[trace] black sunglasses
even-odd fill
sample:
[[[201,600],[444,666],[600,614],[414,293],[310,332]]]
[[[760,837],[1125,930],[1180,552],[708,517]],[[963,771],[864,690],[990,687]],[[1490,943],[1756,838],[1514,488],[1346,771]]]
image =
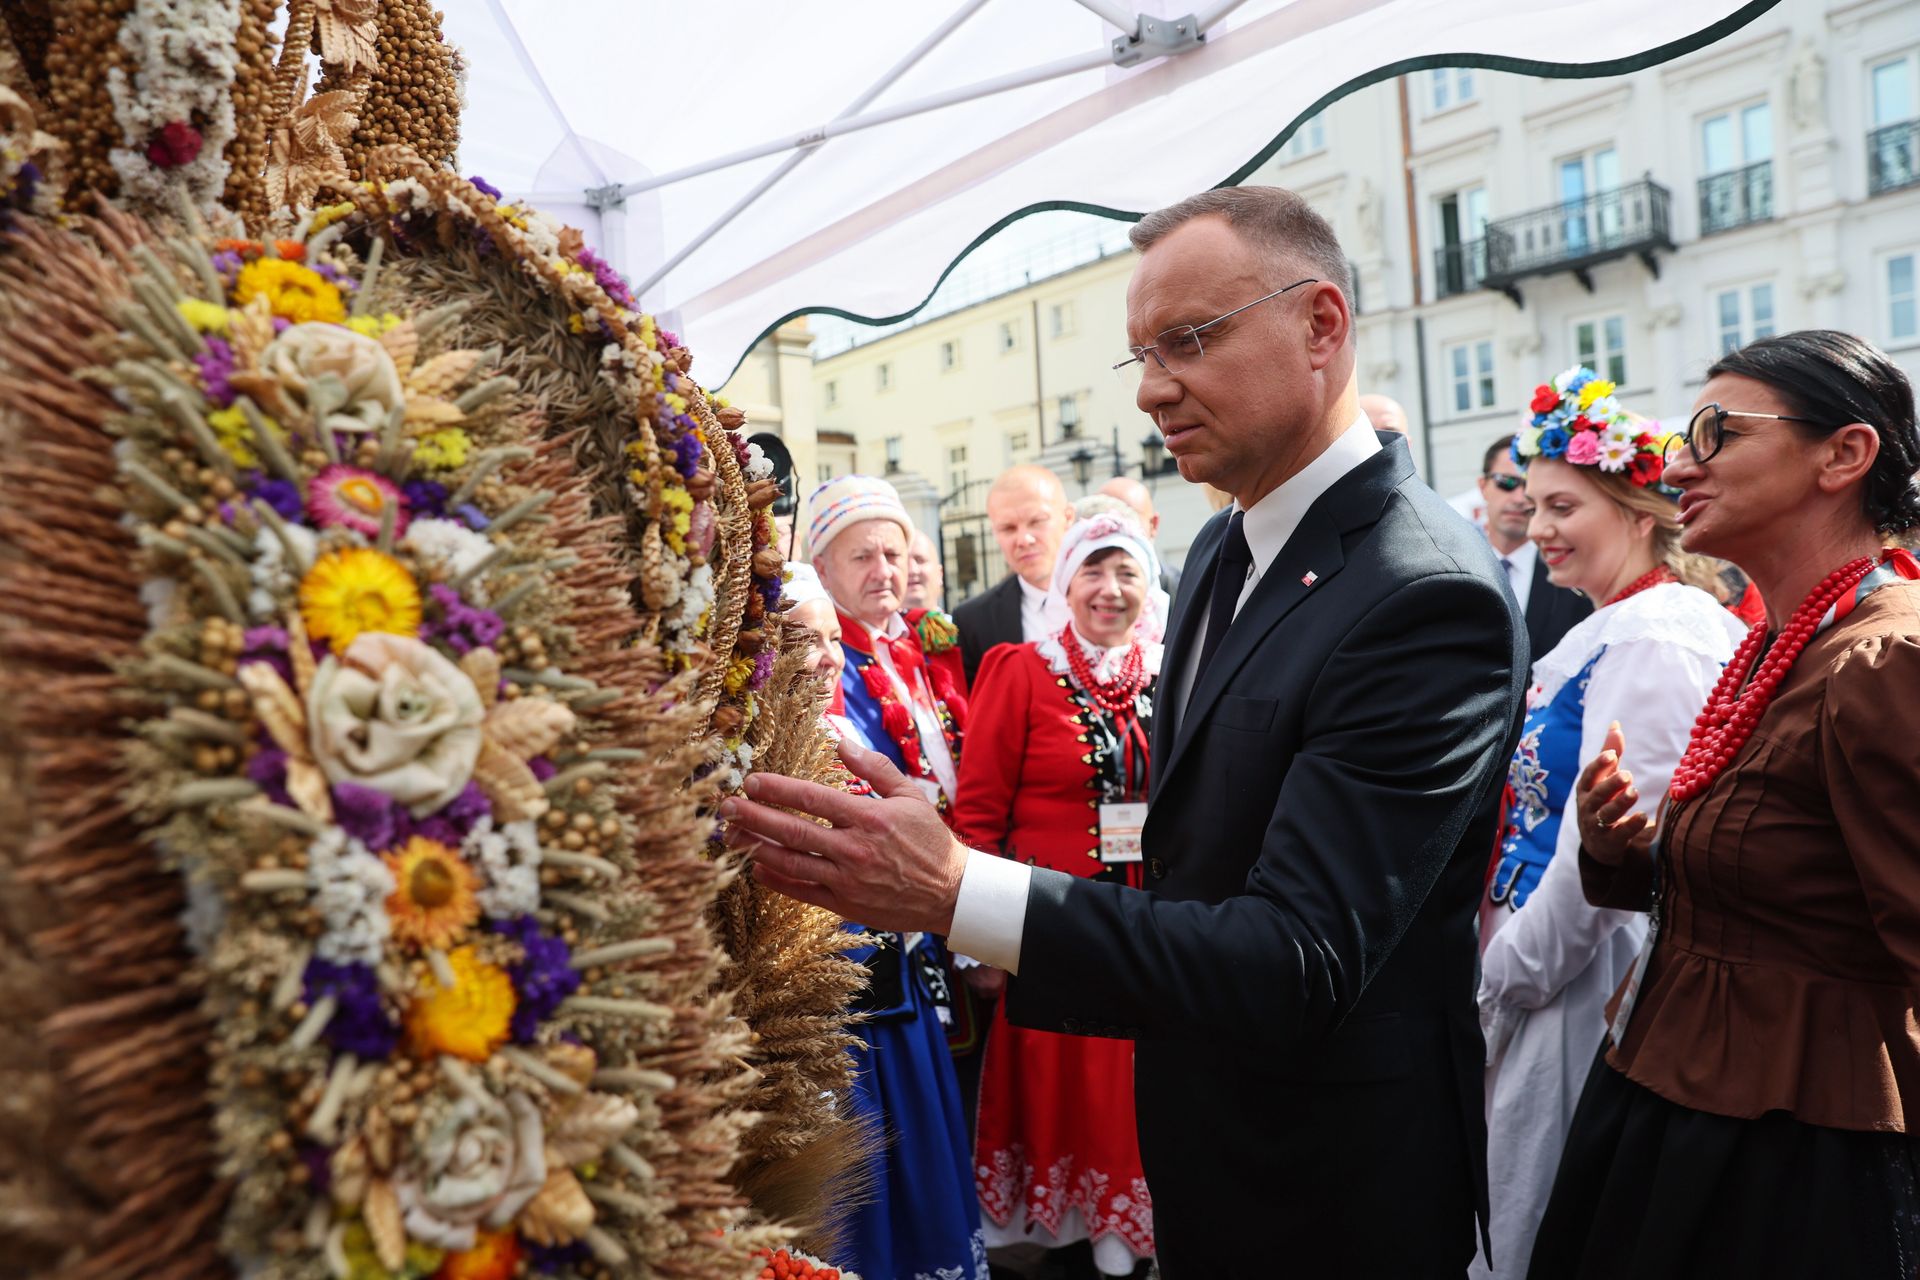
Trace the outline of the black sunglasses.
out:
[[[1492,482],[1500,490],[1504,492],[1512,492],[1521,488],[1525,482],[1524,477],[1510,474],[1489,472],[1483,474],[1483,478]]]

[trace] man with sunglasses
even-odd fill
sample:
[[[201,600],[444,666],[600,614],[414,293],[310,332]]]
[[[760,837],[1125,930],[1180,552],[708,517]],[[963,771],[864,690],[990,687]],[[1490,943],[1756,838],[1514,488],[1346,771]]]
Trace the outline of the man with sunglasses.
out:
[[[963,847],[882,760],[856,749],[842,754],[882,799],[858,801],[816,785],[758,774],[722,813],[762,882],[879,927],[944,933],[954,948],[1008,971],[1007,1016],[1027,1028],[1134,1040],[1137,1122],[1162,1274],[1171,1280],[1287,1274],[1393,1279],[1464,1275],[1485,1203],[1484,1124],[1473,921],[1526,679],[1525,629],[1487,543],[1417,477],[1404,437],[1374,432],[1359,407],[1349,267],[1331,227],[1296,194],[1275,188],[1218,188],[1145,217],[1131,235],[1141,254],[1126,299],[1130,355],[1120,366],[1188,481],[1214,484],[1235,497],[1197,536],[1168,631],[1148,809],[1137,831],[1146,887],[1097,882]],[[1089,847],[1109,816],[1089,800]],[[1071,1169],[1062,1196],[1102,1174]]]
[[[1575,624],[1593,612],[1593,603],[1574,591],[1554,585],[1527,532],[1534,508],[1525,491],[1525,480],[1511,454],[1512,436],[1506,434],[1487,447],[1478,486],[1487,514],[1486,533],[1525,619],[1532,656],[1548,654]]]

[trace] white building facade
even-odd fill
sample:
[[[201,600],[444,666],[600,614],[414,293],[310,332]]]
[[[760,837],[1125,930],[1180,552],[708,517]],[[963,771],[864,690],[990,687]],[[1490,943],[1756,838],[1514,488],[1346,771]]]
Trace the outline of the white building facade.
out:
[[[1246,180],[1296,189],[1334,224],[1356,270],[1360,390],[1391,395],[1407,406],[1416,463],[1443,494],[1469,488],[1489,442],[1518,426],[1533,386],[1573,363],[1586,362],[1617,383],[1628,408],[1673,423],[1685,417],[1716,354],[1765,333],[1817,326],[1851,330],[1882,346],[1914,377],[1920,372],[1920,0],[1785,0],[1743,28],[1699,51],[1626,75],[1586,79],[1545,78],[1471,68],[1424,71],[1353,91],[1307,122]],[[812,461],[819,476],[844,469],[917,471],[944,492],[1041,456],[1060,469],[1065,438],[1138,473],[1140,438],[1151,429],[1107,371],[1124,347],[1124,288],[1132,254],[1103,246],[1005,292],[814,357],[814,409],[824,438]],[[1163,547],[1177,561],[1208,508],[1178,501]]]

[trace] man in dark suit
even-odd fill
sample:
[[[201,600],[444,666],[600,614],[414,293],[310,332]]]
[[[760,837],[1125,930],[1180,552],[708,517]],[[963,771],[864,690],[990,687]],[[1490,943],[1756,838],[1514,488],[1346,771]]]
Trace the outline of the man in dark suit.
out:
[[[1511,434],[1495,440],[1485,451],[1479,487],[1487,512],[1487,536],[1524,614],[1533,660],[1550,652],[1573,626],[1592,612],[1594,604],[1578,592],[1554,585],[1527,531],[1534,506],[1526,494],[1523,476],[1511,455]]]
[[[986,651],[1000,644],[1043,640],[1065,626],[1065,615],[1051,619],[1045,606],[1062,537],[1070,521],[1070,509],[1061,480],[1051,471],[1036,465],[1024,464],[1005,470],[988,490],[986,509],[990,525],[1010,572],[999,584],[954,609],[967,681],[970,687]]]
[[[843,754],[885,797],[877,803],[788,779],[759,776],[723,812],[766,884],[881,926],[947,933],[952,946],[1012,971],[1008,1015],[1023,1026],[1135,1039],[1138,1122],[1163,1273],[1172,1280],[1288,1273],[1350,1277],[1462,1276],[1473,1252],[1475,1212],[1485,1206],[1481,1039],[1476,1017],[1474,917],[1502,778],[1516,735],[1527,662],[1522,622],[1487,544],[1417,478],[1403,440],[1373,432],[1358,409],[1347,261],[1330,228],[1297,195],[1271,188],[1223,188],[1147,216],[1132,234],[1142,253],[1128,293],[1128,329],[1143,375],[1136,402],[1156,419],[1185,479],[1214,483],[1236,497],[1194,542],[1157,694],[1144,890],[1038,869],[960,847],[899,777],[858,749]],[[773,806],[801,808],[833,823],[825,828]]]

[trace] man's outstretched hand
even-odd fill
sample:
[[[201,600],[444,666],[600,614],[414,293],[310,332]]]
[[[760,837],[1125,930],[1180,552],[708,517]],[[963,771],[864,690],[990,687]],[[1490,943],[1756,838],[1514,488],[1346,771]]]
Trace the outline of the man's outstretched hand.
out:
[[[967,853],[917,787],[881,755],[843,740],[839,754],[849,770],[871,786],[877,798],[854,796],[826,786],[770,774],[755,774],[746,781],[746,796],[728,799],[720,809],[728,844],[751,855],[757,880],[777,891],[826,908],[847,919],[875,929],[948,933]],[[826,821],[826,827],[802,814]]]

